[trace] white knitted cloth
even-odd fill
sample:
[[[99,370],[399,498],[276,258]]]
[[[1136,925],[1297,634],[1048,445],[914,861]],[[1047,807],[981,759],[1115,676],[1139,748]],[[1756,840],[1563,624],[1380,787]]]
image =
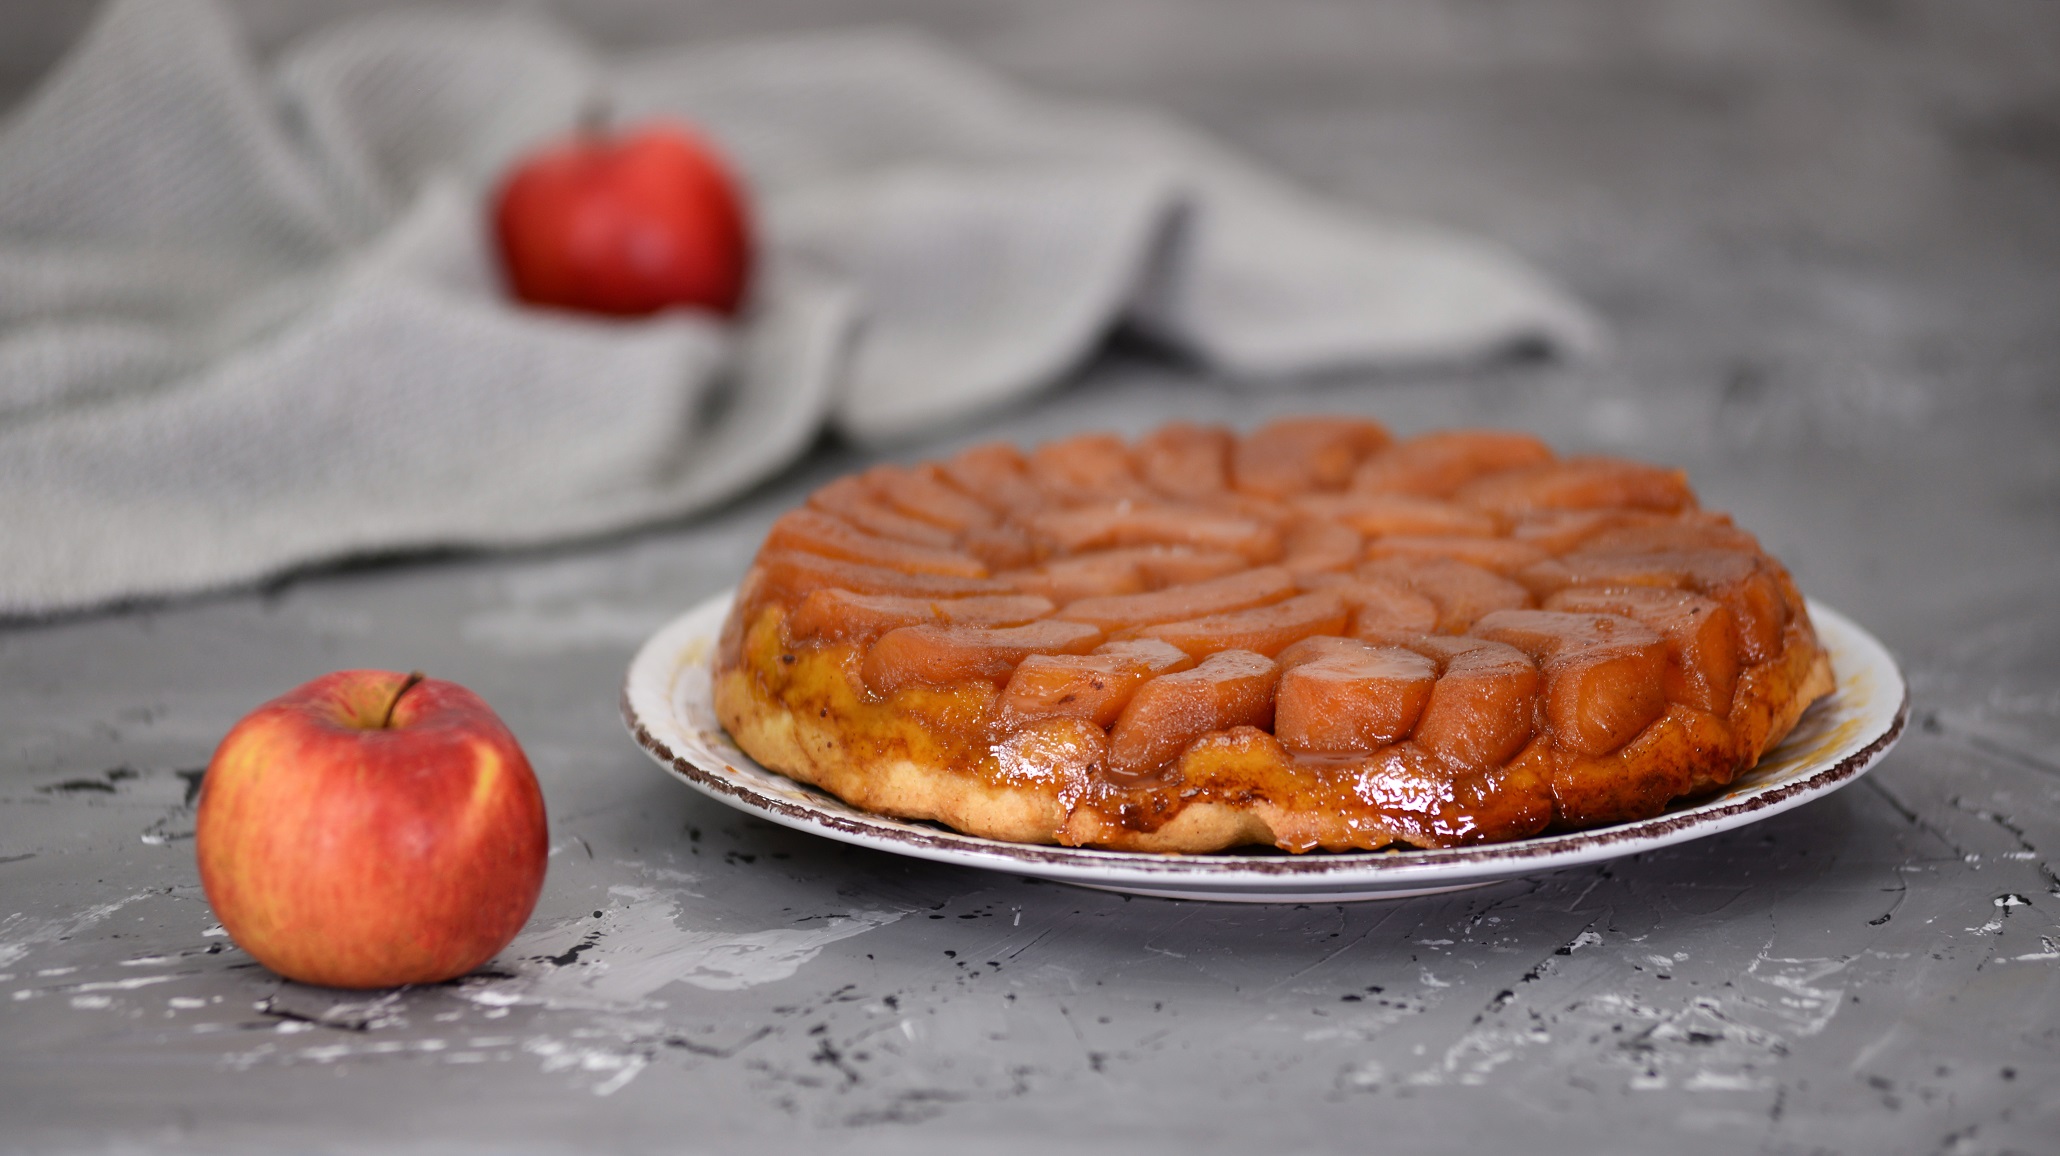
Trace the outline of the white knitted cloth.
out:
[[[1338,208],[1277,183],[1178,127],[1142,114],[1033,98],[908,34],[846,34],[605,58],[534,16],[418,13],[383,16],[313,35],[261,70],[212,0],[115,0],[77,50],[0,131],[0,614],[34,614],[238,584],[318,561],[439,546],[517,545],[588,534],[697,510],[736,493],[800,455],[826,423],[867,441],[912,435],[1039,389],[1082,361],[1112,327],[1128,323],[1254,384],[1319,370],[1478,357],[1527,341],[1579,353],[1597,341],[1589,315],[1520,263],[1483,243]],[[749,184],[765,252],[752,303],[736,328],[684,311],[628,323],[529,310],[504,299],[484,231],[483,196],[512,157],[568,127],[597,94],[629,121],[660,113],[689,118],[720,143]]]

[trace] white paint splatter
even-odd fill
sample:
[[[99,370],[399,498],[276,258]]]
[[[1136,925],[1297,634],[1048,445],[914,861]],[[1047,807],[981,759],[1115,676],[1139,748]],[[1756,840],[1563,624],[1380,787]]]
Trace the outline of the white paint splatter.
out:
[[[174,975],[154,975],[115,981],[100,981],[54,985],[43,989],[21,989],[12,993],[12,1000],[21,1001],[37,998],[47,992],[72,993],[71,1005],[75,1007],[106,1007],[111,997],[98,995],[88,996],[81,993],[116,991],[125,991],[179,979]],[[76,969],[67,968],[54,970],[71,971]]]
[[[1348,1019],[1333,1026],[1306,1030],[1301,1038],[1309,1042],[1336,1040],[1367,1042],[1377,1039],[1385,1030],[1402,1021],[1422,1014],[1439,1004],[1441,997],[1433,993],[1421,999],[1399,996],[1384,997],[1377,1002],[1354,1004]]]
[[[1722,1073],[1701,1069],[1688,1078],[1683,1084],[1683,1090],[1692,1092],[1707,1091],[1750,1091],[1771,1085],[1770,1080],[1741,1073]]]
[[[124,907],[149,897],[152,893],[144,892],[130,895],[114,901],[88,908],[69,916],[48,920],[35,920],[17,912],[0,921],[0,967],[9,966],[24,958],[35,948],[74,936],[107,918]]]
[[[699,875],[666,867],[628,860],[616,860],[617,865],[632,868],[644,876],[671,885],[672,890],[684,890],[686,885],[697,883],[701,880]],[[688,894],[699,896],[698,892],[687,891]]]
[[[2060,941],[2050,935],[2041,935],[2042,951],[2003,958],[2008,962],[2027,962],[2060,960]]]
[[[678,903],[649,888],[617,886],[610,893],[627,902],[605,911],[599,919],[575,920],[520,938],[503,953],[504,967],[516,977],[467,987],[463,994],[477,1003],[503,1007],[516,1004],[613,1010],[637,1008],[659,989],[677,982],[715,991],[739,990],[789,978],[830,944],[899,920],[906,911],[857,910],[805,927],[734,933],[684,930],[677,926]]]
[[[626,1086],[651,1064],[665,1027],[662,1022],[627,1014],[666,1006],[652,997],[671,984],[683,983],[714,991],[731,991],[789,978],[830,944],[900,919],[906,910],[857,910],[797,927],[737,933],[688,930],[679,927],[681,887],[616,886],[609,890],[615,902],[598,916],[567,920],[520,937],[494,964],[503,977],[470,979],[433,994],[436,1000],[454,994],[474,1005],[470,1015],[489,1020],[505,1019],[516,1006],[603,1014],[578,1016],[581,1025],[564,1032],[549,1031],[542,1016],[529,1021],[530,1035],[477,1036],[453,1047],[440,1040],[323,1041],[299,1048],[267,1043],[223,1060],[238,1070],[261,1064],[338,1063],[433,1054],[438,1063],[473,1064],[536,1057],[545,1073],[565,1073],[594,1094],[607,1097]],[[335,1005],[320,1013],[302,1008],[274,1028],[274,1037],[310,1031],[322,1025],[369,1030],[406,1025],[410,1001],[433,997],[423,992],[395,991],[364,1002]],[[681,881],[692,879],[680,871],[644,868],[646,876]],[[269,1011],[281,995],[259,1005]]]
[[[1747,971],[1747,976],[1787,994],[1771,1002],[1755,999],[1749,995],[1740,997],[1749,1005],[1763,1010],[1792,1036],[1814,1036],[1825,1029],[1842,1004],[1846,987],[1843,981],[1833,984],[1825,982],[1841,975],[1852,960],[1846,959],[1769,957],[1764,947]]]
[[[1512,1031],[1491,1028],[1470,1030],[1450,1047],[1437,1065],[1412,1074],[1406,1082],[1415,1086],[1433,1086],[1455,1083],[1464,1086],[1483,1086],[1495,1070],[1515,1059],[1520,1049],[1528,1044],[1550,1042],[1550,1035],[1542,1031]]]
[[[77,984],[66,990],[78,991],[128,990],[175,980],[181,977],[171,975],[155,975],[138,977],[116,981],[102,981]]]
[[[1339,1074],[1338,1083],[1341,1088],[1348,1091],[1371,1091],[1380,1087],[1386,1078],[1385,1068],[1377,1060],[1367,1059],[1348,1066]]]
[[[1514,996],[1497,1001],[1480,1023],[1451,1044],[1437,1063],[1406,1078],[1408,1085],[1479,1085],[1527,1051],[1541,1048],[1549,1063],[1593,1062],[1596,1039],[1613,1041],[1600,1059],[1630,1066],[1625,1085],[1630,1090],[1680,1089],[1694,1093],[1759,1089],[1768,1083],[1755,1069],[1787,1052],[1790,1040],[1823,1032],[1841,1005],[1845,989],[1841,976],[1851,960],[1773,957],[1763,948],[1746,970],[1734,993],[1697,995],[1676,1007],[1655,1006],[1634,995],[1607,992],[1581,999],[1556,1014],[1541,1015]],[[1644,962],[1671,967],[1679,960],[1654,954]]]
[[[633,1080],[649,1063],[648,1057],[639,1052],[614,1050],[588,1045],[574,1044],[544,1036],[524,1042],[523,1050],[543,1058],[542,1071],[550,1073],[572,1069],[587,1073],[607,1073],[606,1077],[591,1089],[596,1096],[612,1095]]]
[[[277,1043],[263,1043],[248,1051],[224,1056],[222,1063],[233,1070],[244,1071],[263,1063],[291,1065],[300,1063],[331,1064],[347,1059],[375,1056],[427,1055],[443,1052],[448,1048],[447,1042],[438,1038],[377,1040],[363,1043],[329,1043],[306,1046],[283,1052]],[[292,1035],[313,1029],[315,1025],[294,1021],[284,1021],[274,1029],[277,1034]]]

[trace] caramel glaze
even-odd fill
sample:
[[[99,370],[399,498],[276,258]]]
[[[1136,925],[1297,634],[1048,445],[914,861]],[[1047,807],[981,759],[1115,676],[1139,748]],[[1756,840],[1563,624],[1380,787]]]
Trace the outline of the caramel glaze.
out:
[[[1725,517],[1700,511],[1679,472],[1603,459],[1560,460],[1525,435],[1456,431],[1391,445],[1380,427],[1358,420],[1290,419],[1240,440],[1219,429],[1172,425],[1132,447],[1107,436],[1070,439],[1025,455],[986,446],[934,467],[885,468],[834,483],[777,526],[741,589],[717,651],[717,713],[742,748],[766,765],[866,808],[1014,841],[1192,853],[1260,842],[1293,851],[1462,846],[1641,818],[1729,783],[1789,731],[1805,706],[1831,689],[1830,668],[1789,574]],[[1460,733],[1490,706],[1467,701],[1451,655],[1486,646],[1519,675],[1492,742]],[[1274,726],[1275,693],[1404,696],[1299,700],[1297,719],[1322,718],[1304,702],[1372,702],[1383,722],[1356,741],[1351,727]],[[1282,668],[1328,662],[1285,691]],[[1514,749],[1503,761],[1468,764],[1466,751]],[[1015,672],[1029,654],[1049,654],[1035,675]],[[1339,733],[1365,749],[1334,750]]]

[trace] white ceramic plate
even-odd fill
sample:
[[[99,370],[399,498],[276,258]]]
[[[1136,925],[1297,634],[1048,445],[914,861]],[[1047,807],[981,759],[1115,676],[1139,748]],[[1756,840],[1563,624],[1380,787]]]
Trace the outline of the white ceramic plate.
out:
[[[1296,903],[1394,898],[1460,889],[1657,849],[1749,824],[1837,790],[1880,761],[1900,735],[1907,715],[1907,687],[1893,659],[1879,642],[1845,617],[1814,601],[1810,611],[1837,673],[1837,691],[1809,709],[1790,737],[1724,793],[1651,819],[1599,829],[1462,849],[1363,853],[1161,855],[1008,843],[959,833],[936,825],[871,814],[760,766],[736,747],[713,714],[709,663],[732,595],[713,597],[662,628],[645,643],[629,667],[621,709],[633,735],[659,765],[689,786],[738,809],[789,827],[882,851],[1141,895],[1197,900]]]

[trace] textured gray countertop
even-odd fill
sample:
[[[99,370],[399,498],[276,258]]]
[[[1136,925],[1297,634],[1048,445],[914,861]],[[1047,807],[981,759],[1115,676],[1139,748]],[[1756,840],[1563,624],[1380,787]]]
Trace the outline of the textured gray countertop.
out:
[[[1876,632],[1900,657],[1916,697],[1912,728],[1892,755],[1856,787],[1745,829],[1661,852],[1443,897],[1337,906],[1241,907],[1136,899],[865,853],[751,820],[669,782],[625,736],[615,702],[627,656],[663,620],[736,579],[770,519],[813,485],[866,459],[837,447],[711,519],[555,552],[363,567],[179,605],[0,629],[0,1141],[5,1151],[1303,1151],[2056,1152],[2060,1134],[2060,408],[2060,9],[2030,3],[1325,3],[787,3],[765,6],[595,4],[571,18],[604,40],[914,18],[1009,72],[1053,90],[1158,103],[1326,192],[1503,238],[1589,298],[1615,325],[1620,345],[1600,366],[1518,365],[1242,392],[1123,347],[1053,397],[901,455],[1106,426],[1135,433],[1175,416],[1248,424],[1291,409],[1373,413],[1403,431],[1474,422],[1538,429],[1560,445],[1674,461],[1791,565],[1806,589]],[[554,859],[531,929],[487,974],[459,984],[359,997],[281,983],[227,943],[208,912],[192,865],[192,793],[216,739],[255,704],[327,669],[421,667],[479,690],[524,741],[549,797]],[[17,92],[72,33],[77,14],[12,3],[0,75]],[[265,44],[339,5],[250,5]]]

